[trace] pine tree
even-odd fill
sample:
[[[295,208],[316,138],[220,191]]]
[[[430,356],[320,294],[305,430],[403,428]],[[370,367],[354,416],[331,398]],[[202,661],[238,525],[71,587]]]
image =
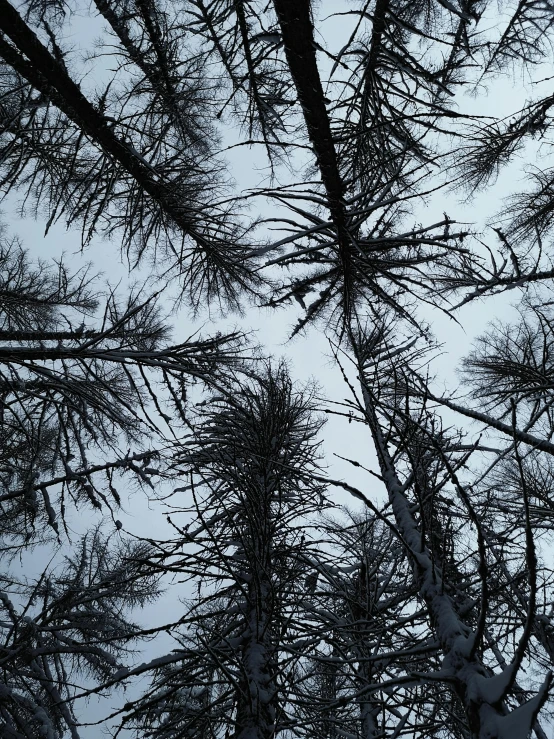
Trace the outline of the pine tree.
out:
[[[237,379],[225,392],[212,398],[203,408],[194,440],[184,448],[181,463],[190,469],[190,489],[194,502],[192,524],[180,530],[176,513],[170,516],[179,538],[161,545],[153,561],[156,571],[182,572],[198,586],[198,596],[190,602],[175,637],[181,647],[174,653],[172,664],[161,666],[145,698],[125,719],[145,727],[151,736],[218,736],[221,731],[241,739],[249,737],[268,739],[289,723],[288,696],[293,690],[295,655],[286,651],[298,638],[296,619],[309,560],[317,543],[306,539],[307,516],[322,506],[322,486],[311,478],[319,460],[317,434],[322,422],[315,416],[310,391],[296,391],[284,365],[253,368],[250,380]],[[180,508],[177,494],[173,505]]]
[[[2,519],[0,527],[9,547],[28,543],[47,526],[58,536],[69,501],[99,509],[104,505],[116,507],[121,503],[115,478],[127,472],[141,484],[151,485],[151,476],[163,473],[163,463],[155,464],[172,442],[164,426],[173,419],[173,439],[178,438],[177,427],[186,421],[186,391],[191,382],[217,383],[219,367],[232,365],[240,354],[241,337],[237,334],[172,344],[156,297],[137,287],[124,297],[109,289],[103,290],[87,269],[72,275],[64,264],[33,263],[18,243],[5,240],[0,247],[0,376],[2,429]]]
[[[2,688],[0,695],[0,730],[3,736],[14,738],[59,737],[68,735],[75,739],[79,737],[78,722],[71,701],[76,694],[82,691],[91,678],[104,682],[123,667],[122,658],[127,658],[130,643],[137,640],[138,626],[129,619],[127,612],[155,598],[158,590],[157,581],[140,564],[149,554],[148,547],[141,544],[116,544],[105,539],[97,529],[84,536],[74,552],[56,569],[46,568],[34,582],[3,576],[0,596]]]

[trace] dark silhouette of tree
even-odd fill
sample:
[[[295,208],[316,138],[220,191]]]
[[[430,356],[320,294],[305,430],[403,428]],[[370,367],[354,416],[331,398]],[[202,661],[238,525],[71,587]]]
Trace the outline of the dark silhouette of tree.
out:
[[[323,486],[312,479],[311,473],[318,468],[319,454],[316,436],[322,422],[315,416],[310,392],[295,391],[285,365],[258,369],[249,381],[239,380],[204,406],[194,439],[184,447],[180,463],[190,470],[189,485],[174,492],[170,519],[178,538],[160,545],[151,562],[155,572],[179,573],[197,585],[199,595],[191,601],[174,636],[179,646],[156,671],[153,685],[124,718],[124,723],[135,723],[152,736],[218,736],[222,731],[242,739],[253,737],[268,739],[289,723],[288,695],[295,690],[292,671],[298,656],[287,651],[298,639],[297,615],[310,555],[317,543],[306,538],[306,517],[322,506]],[[180,498],[185,490],[193,494],[195,523],[179,528]]]
[[[205,340],[195,338],[178,345],[169,343],[169,329],[159,309],[157,298],[136,287],[124,297],[109,289],[103,293],[87,269],[72,275],[63,264],[32,263],[23,249],[15,242],[4,241],[0,248],[0,410],[3,432],[0,500],[2,507],[1,531],[7,547],[28,543],[48,525],[53,534],[59,534],[68,504],[102,507],[120,505],[117,478],[127,472],[140,484],[152,486],[151,477],[165,474],[162,458],[183,434],[186,422],[187,388],[193,382],[216,383],[223,364],[230,367],[240,355],[241,337],[237,334]]]
[[[210,121],[211,94],[200,60],[180,52],[180,36],[171,19],[155,3],[130,3],[130,13],[123,7],[109,12],[108,3],[97,4],[122,42],[121,67],[140,58],[139,78],[115,93],[109,87],[91,102],[71,76],[64,54],[49,24],[39,15],[52,49],[48,49],[7,0],[1,7],[0,54],[6,64],[3,76],[3,182],[6,189],[26,187],[39,208],[47,207],[49,222],[60,219],[81,225],[84,244],[98,231],[119,236],[131,262],[138,263],[146,252],[157,253],[160,266],[182,277],[187,298],[197,307],[204,296],[236,307],[238,288],[251,289],[261,278],[249,268],[247,232],[235,214],[235,204],[224,196],[225,185],[214,149],[216,135]]]
[[[463,443],[459,435],[452,438],[442,430],[441,421],[427,405],[431,398],[424,388],[425,379],[409,366],[420,360],[419,353],[408,345],[395,350],[394,364],[386,352],[387,331],[378,328],[369,333],[362,331],[352,339],[362,382],[362,394],[359,403],[378,451],[380,468],[398,531],[409,555],[416,585],[429,614],[429,620],[443,653],[441,672],[463,708],[470,733],[484,737],[488,731],[496,731],[498,735],[527,736],[533,727],[538,711],[546,699],[551,674],[531,698],[515,681],[530,646],[539,609],[537,594],[550,578],[549,566],[539,570],[537,556],[538,542],[533,534],[529,498],[517,436],[509,449],[482,448],[482,452],[494,454],[490,467],[482,473],[474,462],[476,482],[463,476],[468,461],[481,447]],[[505,503],[490,493],[491,470],[509,454],[518,472],[518,504],[522,515],[509,521],[499,513]],[[493,661],[487,650],[503,655],[499,674],[490,669]],[[522,605],[516,611],[510,604],[515,589]],[[477,483],[487,491],[485,502],[475,488]],[[429,462],[438,468],[430,477]],[[447,533],[441,519],[450,524],[451,530]],[[518,619],[519,627],[514,629],[513,620]],[[461,521],[453,530],[452,521]]]
[[[97,531],[93,531],[83,537],[73,554],[54,570],[47,568],[35,582],[3,576],[0,609],[2,614],[0,651],[2,683],[0,702],[0,728],[3,736],[32,738],[44,736],[64,736],[79,737],[77,720],[68,699],[79,690],[79,680],[86,681],[92,678],[104,681],[123,667],[121,659],[128,656],[130,644],[137,639],[138,626],[129,619],[127,613],[131,608],[143,605],[157,596],[157,584],[152,575],[142,571],[141,560],[148,555],[148,545],[123,543],[116,546]]]

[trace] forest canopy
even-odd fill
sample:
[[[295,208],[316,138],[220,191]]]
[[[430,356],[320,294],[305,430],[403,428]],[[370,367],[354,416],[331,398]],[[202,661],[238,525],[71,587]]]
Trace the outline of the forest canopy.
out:
[[[547,739],[554,720],[554,540],[554,160],[551,156],[554,12],[547,0],[22,0],[0,0],[0,190],[5,224],[0,233],[0,735],[9,739],[116,737],[186,739]],[[34,218],[46,235],[63,226],[83,254],[47,259],[41,243],[23,244],[17,229],[24,218]],[[290,355],[314,336],[324,339],[326,356],[310,356],[312,381],[300,382]],[[101,243],[130,273],[116,284],[98,258]],[[271,355],[272,327],[289,321],[288,342]],[[438,334],[445,322],[454,341],[467,343],[455,373],[453,347]],[[318,380],[325,361],[341,380],[330,394]],[[148,511],[147,536],[124,514],[132,507]],[[336,452],[340,433],[359,440],[348,459]],[[472,325],[476,311],[490,319],[476,335]],[[264,332],[249,330],[262,316]]]

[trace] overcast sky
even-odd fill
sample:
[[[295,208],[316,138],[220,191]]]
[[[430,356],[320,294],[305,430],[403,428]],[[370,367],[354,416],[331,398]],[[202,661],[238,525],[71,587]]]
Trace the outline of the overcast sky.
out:
[[[348,391],[337,368],[329,359],[329,346],[324,334],[313,329],[292,341],[286,341],[299,315],[296,305],[278,313],[250,308],[244,317],[234,316],[210,322],[204,314],[194,321],[185,309],[175,315],[175,339],[182,340],[203,323],[205,335],[239,325],[245,329],[254,329],[258,340],[270,354],[287,357],[290,362],[293,376],[301,382],[314,380],[321,386],[323,395],[338,400],[347,397]],[[108,242],[96,237],[84,254],[80,250],[80,233],[66,229],[63,223],[54,224],[44,237],[44,221],[17,217],[18,194],[3,201],[2,212],[12,234],[18,235],[33,255],[46,259],[59,259],[62,254],[75,270],[88,260],[113,283],[127,280],[127,268],[120,255],[117,241]],[[437,311],[424,313],[439,341],[445,346],[434,367],[443,382],[451,388],[456,386],[455,366],[467,351],[473,338],[482,332],[492,317],[508,317],[514,294],[507,293],[500,297],[482,304],[475,302],[464,308],[459,317],[463,327]],[[480,230],[499,207],[502,197],[519,188],[525,162],[523,158],[505,171],[495,186],[469,203],[459,202],[460,194],[444,191],[416,209],[415,220],[427,224],[442,220],[445,211],[452,218],[472,223]],[[332,417],[325,428],[324,441],[330,476],[347,478],[373,499],[383,499],[378,483],[366,473],[339,460],[335,455],[361,460],[367,466],[376,466],[369,435],[356,424]],[[478,111],[480,115],[504,116],[516,111],[532,96],[539,95],[543,87],[507,77],[490,83],[488,91],[476,97],[469,94],[459,95],[456,103],[461,111]],[[227,153],[232,173],[241,189],[245,191],[268,183],[264,160],[255,149],[239,148]],[[120,516],[125,528],[140,535],[151,535],[164,530],[163,515],[137,495],[126,506]],[[79,50],[86,51],[99,34],[99,28],[87,18],[74,18],[73,30],[66,36],[77,57]],[[320,43],[338,51],[347,37],[352,17],[330,19],[319,26],[322,37]],[[85,78],[88,89],[102,86],[103,70],[98,62]],[[173,593],[163,606],[163,619],[171,619],[181,608]],[[349,5],[333,0],[327,0],[319,5],[320,18]],[[162,607],[158,605],[147,610],[142,619],[158,621]],[[257,200],[254,214],[263,216],[270,212],[268,204]],[[152,656],[170,645],[166,642],[146,649]],[[335,501],[354,505],[354,501],[337,492]],[[98,728],[83,731],[83,737],[98,737]],[[494,245],[494,234],[489,230],[483,233],[485,240]],[[93,702],[85,715],[99,717]],[[117,696],[107,701],[109,706],[121,703]],[[143,270],[132,277],[139,280],[147,276]],[[548,76],[537,70],[537,79]],[[498,21],[481,19],[484,24]],[[289,176],[282,172],[283,181]]]

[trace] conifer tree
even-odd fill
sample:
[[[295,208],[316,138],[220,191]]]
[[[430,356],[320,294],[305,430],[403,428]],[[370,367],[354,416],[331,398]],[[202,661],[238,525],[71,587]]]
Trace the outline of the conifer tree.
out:
[[[160,551],[151,559],[155,570],[181,573],[198,587],[198,596],[190,602],[175,637],[180,646],[172,655],[171,664],[164,664],[156,671],[154,686],[124,719],[145,727],[150,736],[219,736],[221,732],[238,738],[268,739],[289,725],[289,695],[294,692],[296,653],[287,651],[298,639],[297,614],[304,591],[304,582],[316,544],[305,529],[310,514],[322,507],[323,485],[313,481],[312,473],[318,469],[319,458],[317,434],[322,423],[314,413],[312,393],[295,389],[284,365],[253,368],[250,380],[236,378],[234,383],[203,406],[195,437],[183,450],[180,463],[190,470],[189,484],[172,497],[178,512],[170,515],[178,538],[159,546]],[[192,523],[182,530],[178,524],[179,500],[185,491],[193,497]]]
[[[117,508],[120,502],[116,479],[126,472],[140,484],[152,485],[151,476],[165,473],[162,459],[172,442],[166,427],[168,422],[173,425],[173,443],[179,438],[178,427],[186,421],[186,388],[192,382],[215,383],[222,364],[232,365],[240,353],[241,335],[216,336],[208,340],[192,339],[177,345],[169,342],[169,328],[162,315],[156,296],[137,287],[121,297],[107,286],[103,289],[87,268],[72,275],[63,263],[49,265],[40,261],[34,264],[18,243],[5,239],[0,246],[0,371],[2,438],[2,517],[0,529],[8,547],[27,544],[47,526],[58,536],[69,503],[97,508],[107,505]]]

